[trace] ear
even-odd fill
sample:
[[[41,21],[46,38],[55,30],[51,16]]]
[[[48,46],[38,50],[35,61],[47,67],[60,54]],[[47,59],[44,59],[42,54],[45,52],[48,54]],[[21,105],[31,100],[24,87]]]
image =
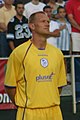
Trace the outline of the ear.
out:
[[[30,23],[29,26],[30,29],[33,30],[35,29],[35,27],[34,23]]]

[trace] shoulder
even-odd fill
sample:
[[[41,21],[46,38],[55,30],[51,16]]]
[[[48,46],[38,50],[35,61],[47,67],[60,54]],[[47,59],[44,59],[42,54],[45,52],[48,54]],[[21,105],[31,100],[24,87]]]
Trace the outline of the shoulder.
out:
[[[30,2],[26,4],[25,3],[25,8],[33,4]]]
[[[15,48],[11,54],[16,56],[16,58],[17,58],[21,61],[22,61],[27,50],[31,43],[31,41],[29,39],[28,41],[22,44]]]
[[[0,7],[0,13],[6,11],[4,10],[6,9],[4,5],[1,9]]]
[[[16,9],[15,8],[12,4],[12,9]]]
[[[63,58],[63,54],[60,49],[48,43],[48,47],[52,52],[53,53],[54,53],[60,57],[61,55]]]
[[[16,19],[14,15],[13,19],[12,17],[9,22],[12,23],[14,23],[15,19]]]
[[[41,2],[39,2],[39,5],[45,6],[47,5]]]
[[[23,22],[24,20],[27,24],[28,23],[28,19],[23,15]]]
[[[58,22],[56,21],[51,20],[50,22],[51,26],[53,23],[54,25],[58,25]]]

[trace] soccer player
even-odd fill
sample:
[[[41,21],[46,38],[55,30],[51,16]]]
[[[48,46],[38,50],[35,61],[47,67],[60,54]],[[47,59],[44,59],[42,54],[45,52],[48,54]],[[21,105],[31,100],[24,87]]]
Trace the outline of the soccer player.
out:
[[[20,1],[15,4],[16,16],[13,17],[8,24],[7,33],[7,39],[9,43],[9,45],[11,49],[12,50],[21,44],[27,41],[29,41],[27,40],[31,37],[31,33],[28,26],[28,19],[24,17],[26,16],[23,16],[24,6],[23,2]]]
[[[17,105],[18,107],[17,113],[16,120],[62,120],[62,116],[60,108],[60,93],[62,86],[66,85],[66,76],[65,72],[64,59],[63,55],[60,50],[55,47],[51,46],[53,45],[48,44],[46,39],[49,35],[50,34],[49,29],[49,19],[45,13],[43,12],[37,12],[33,14],[32,14],[29,19],[29,26],[32,32],[32,39],[16,48],[11,54],[8,62],[6,75],[5,82],[5,88],[13,103]]]

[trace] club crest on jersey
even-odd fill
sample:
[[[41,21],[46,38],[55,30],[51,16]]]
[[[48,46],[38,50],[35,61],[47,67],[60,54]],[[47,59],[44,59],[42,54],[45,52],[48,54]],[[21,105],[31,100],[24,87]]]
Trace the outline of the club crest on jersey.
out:
[[[44,67],[44,68],[48,66],[48,60],[44,58],[43,57],[40,61],[42,67]]]

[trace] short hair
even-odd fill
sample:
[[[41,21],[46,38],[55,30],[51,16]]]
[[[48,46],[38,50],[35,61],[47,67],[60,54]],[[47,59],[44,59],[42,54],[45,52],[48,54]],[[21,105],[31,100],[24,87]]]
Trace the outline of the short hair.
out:
[[[15,10],[17,8],[18,4],[23,4],[23,5],[25,4],[21,1],[17,1],[16,3],[15,1]]]
[[[57,13],[59,13],[59,10],[62,9],[66,9],[62,6],[59,6],[57,9]]]
[[[48,5],[46,5],[45,7],[44,5],[43,11],[45,11],[45,9],[50,8],[50,9],[52,8]]]
[[[28,22],[29,23],[33,23],[35,19],[35,17],[36,15],[42,13],[40,14],[45,14],[45,12],[41,11],[37,11],[39,12],[36,12],[30,15]]]

